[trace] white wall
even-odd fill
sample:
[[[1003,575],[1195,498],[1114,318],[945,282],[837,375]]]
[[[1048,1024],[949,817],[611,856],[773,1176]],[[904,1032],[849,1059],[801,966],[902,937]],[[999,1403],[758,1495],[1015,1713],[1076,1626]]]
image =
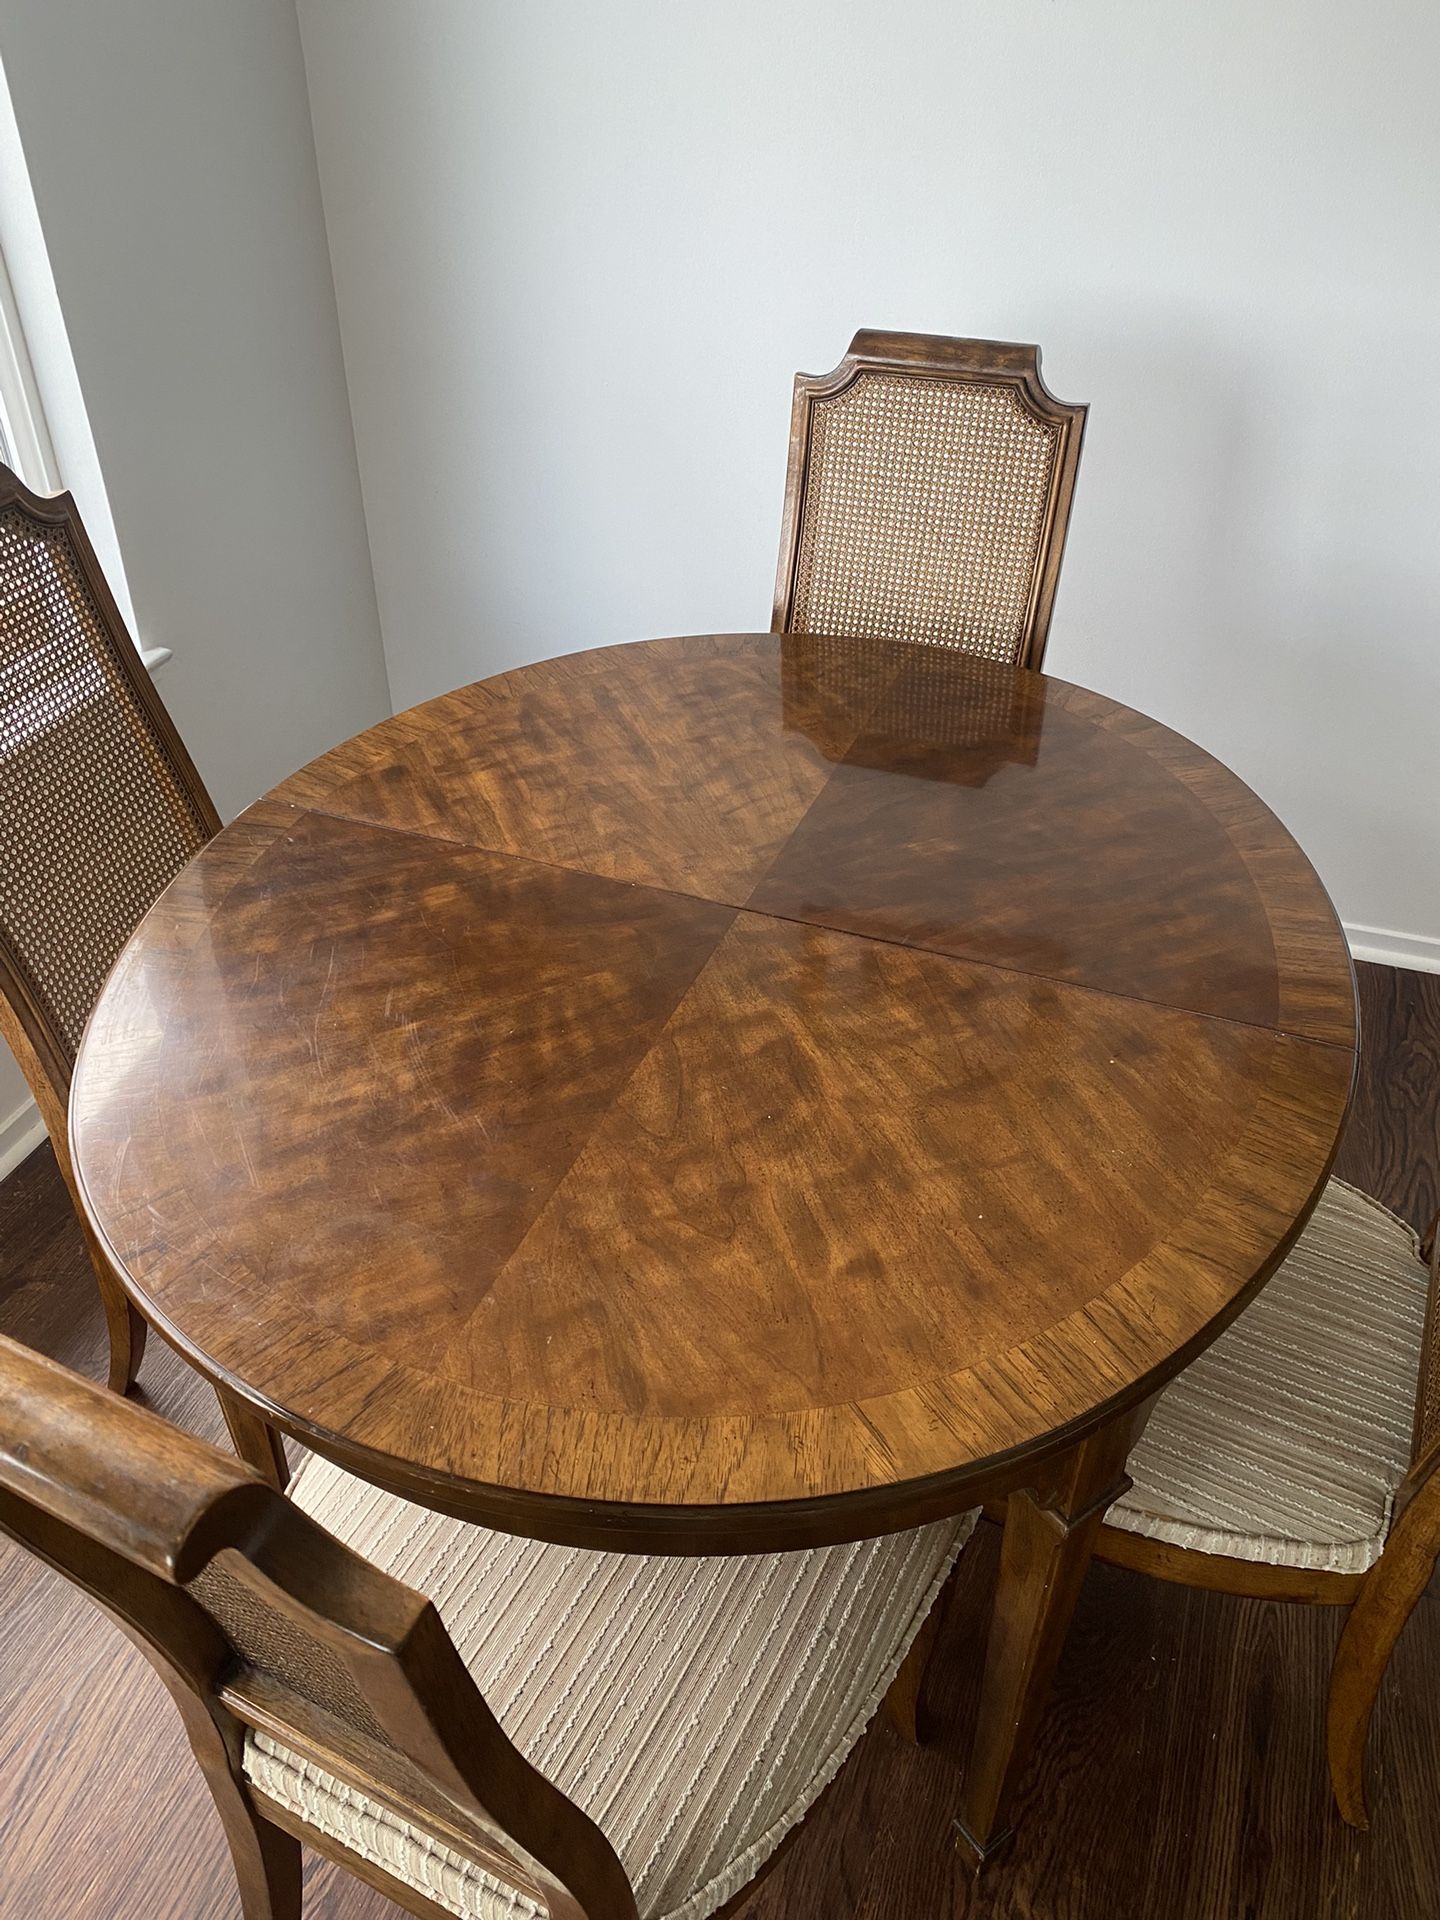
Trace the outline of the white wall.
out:
[[[1433,106],[1440,14],[1429,0],[1222,0],[1194,9],[1137,0],[812,0],[604,0],[300,0],[299,11],[387,660],[397,705],[522,659],[643,633],[768,625],[793,369],[830,367],[859,323],[1041,341],[1051,388],[1093,406],[1049,659],[1055,671],[1136,703],[1195,736],[1248,777],[1298,831],[1350,922],[1440,940],[1440,811],[1430,798],[1440,697],[1440,391],[1432,365],[1440,300],[1440,118]]]
[[[304,760],[390,711],[293,0],[3,0],[0,46],[30,180],[0,113],[0,229],[60,462],[111,573],[119,537],[140,643],[175,650],[160,687],[223,814],[233,813]],[[0,1172],[38,1137],[17,1069],[0,1048]]]
[[[388,711],[388,698],[293,0],[3,0],[0,46],[45,241],[125,564],[141,643],[175,650],[161,690],[223,813],[230,814],[303,761]]]

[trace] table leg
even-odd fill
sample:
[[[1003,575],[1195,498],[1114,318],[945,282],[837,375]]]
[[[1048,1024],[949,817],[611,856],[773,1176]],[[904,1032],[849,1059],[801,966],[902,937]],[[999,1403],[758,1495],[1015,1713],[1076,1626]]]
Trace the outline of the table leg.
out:
[[[289,1470],[282,1435],[265,1422],[243,1398],[217,1385],[215,1389],[236,1453],[240,1459],[256,1469],[277,1491],[284,1492],[288,1486]]]
[[[962,1862],[975,1872],[1009,1840],[1008,1809],[1025,1766],[1105,1509],[1129,1486],[1123,1465],[1148,1416],[1153,1400],[1121,1416],[1039,1470],[1034,1483],[1009,1495],[1003,1535],[1000,1570],[987,1646],[978,1721],[963,1782],[956,1836]]]

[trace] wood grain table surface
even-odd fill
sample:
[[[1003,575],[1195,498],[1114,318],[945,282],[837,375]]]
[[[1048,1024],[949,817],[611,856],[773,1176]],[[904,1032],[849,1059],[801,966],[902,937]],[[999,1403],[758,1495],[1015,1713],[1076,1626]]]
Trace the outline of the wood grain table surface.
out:
[[[740,634],[660,640],[570,655],[503,675],[395,717],[311,764],[237,819],[179,876],[136,932],[101,997],[79,1054],[70,1113],[76,1167],[93,1223],[146,1317],[206,1374],[283,1430],[377,1482],[464,1518],[574,1544],[672,1552],[747,1551],[818,1544],[916,1523],[1016,1488],[1059,1525],[1044,1581],[1019,1536],[1006,1583],[1032,1596],[1011,1679],[1028,1700],[1074,1597],[1045,1598],[1061,1559],[1078,1562],[1152,1394],[1240,1310],[1298,1233],[1332,1163],[1355,1069],[1355,1000],[1348,948],[1307,857],[1247,786],[1197,746],[1118,704],[1058,680],[907,643]]]
[[[1215,1332],[1286,1243],[1328,1169],[1348,1096],[1356,1029],[1349,957],[1325,893],[1304,856],[1248,788],[1174,733],[1064,683],[905,645],[744,636],[654,642],[567,656],[455,693],[379,726],[298,774],[228,828],[175,883],[132,940],[91,1023],[75,1078],[72,1137],[90,1207],[142,1309],[185,1350],[304,1440],[427,1497],[441,1490],[499,1523],[570,1532],[597,1503],[697,1512],[690,1530],[738,1536],[749,1509],[821,1502],[861,1533],[908,1482],[961,1501],[984,1475],[1159,1383]]]

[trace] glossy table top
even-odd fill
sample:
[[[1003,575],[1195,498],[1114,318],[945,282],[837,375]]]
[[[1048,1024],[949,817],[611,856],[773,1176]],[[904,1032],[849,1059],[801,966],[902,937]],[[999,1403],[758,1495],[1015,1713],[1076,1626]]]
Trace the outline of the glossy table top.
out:
[[[1246,786],[1191,743],[1094,693],[937,649],[877,642],[729,635],[606,648],[518,670],[396,717],[312,764],[236,821],[179,877],[139,929],[108,983],[82,1046],[71,1103],[74,1158],[91,1215],[145,1313],[208,1372],[352,1469],[449,1510],[548,1537],[719,1551],[862,1534],[956,1507],[1166,1379],[1234,1314],[1295,1234],[1328,1170],[1349,1096],[1357,1035],[1350,958],[1326,894],[1300,849]]]

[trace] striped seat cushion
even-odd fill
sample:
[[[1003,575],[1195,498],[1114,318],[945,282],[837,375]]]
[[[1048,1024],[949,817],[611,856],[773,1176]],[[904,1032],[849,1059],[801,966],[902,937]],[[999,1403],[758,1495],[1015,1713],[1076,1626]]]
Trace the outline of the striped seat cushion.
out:
[[[603,1828],[632,1880],[641,1916],[702,1920],[748,1882],[837,1772],[881,1702],[973,1526],[974,1516],[851,1546],[745,1558],[652,1558],[555,1547],[482,1530],[407,1503],[312,1457],[292,1487],[296,1502],[356,1551],[432,1599],[481,1691],[519,1749]],[[534,1904],[434,1839],[263,1735],[248,1738],[245,1771],[255,1789],[453,1912],[477,1920],[536,1913]]]
[[[1197,1551],[1297,1568],[1359,1573],[1377,1560],[1389,1529],[1394,1496],[1408,1469],[1428,1281],[1412,1229],[1354,1188],[1332,1179],[1290,1255],[1238,1320],[1166,1389],[1127,1465],[1134,1486],[1107,1514],[1108,1524]]]

